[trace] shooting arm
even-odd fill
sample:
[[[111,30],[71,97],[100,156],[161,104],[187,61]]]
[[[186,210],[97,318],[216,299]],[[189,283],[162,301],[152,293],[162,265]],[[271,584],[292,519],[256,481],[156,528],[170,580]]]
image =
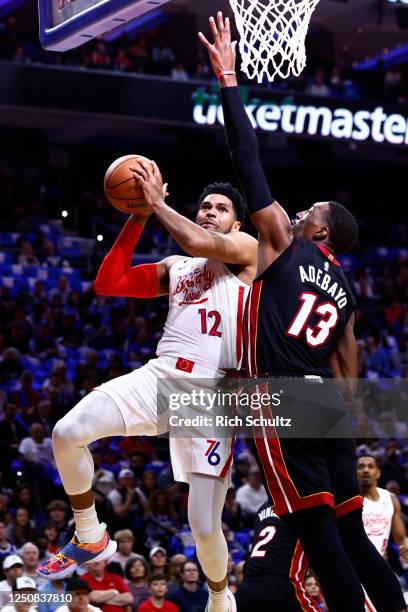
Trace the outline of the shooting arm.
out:
[[[151,298],[168,294],[168,267],[167,263],[170,258],[154,264],[143,264],[131,268],[133,251],[143,231],[147,218],[134,216],[129,218],[110,251],[104,259],[99,269],[94,285],[95,292],[100,295],[118,297]]]
[[[151,204],[156,215],[182,249],[192,257],[206,257],[215,259],[225,263],[245,265],[251,264],[256,259],[257,241],[247,234],[240,232],[232,232],[228,235],[209,231],[176,212],[163,201],[158,200]]]
[[[357,387],[358,367],[358,356],[357,343],[354,334],[354,328],[355,316],[352,314],[346,326],[345,331],[330,355],[330,366],[333,372],[335,378],[341,380],[343,393],[346,399],[353,399]]]

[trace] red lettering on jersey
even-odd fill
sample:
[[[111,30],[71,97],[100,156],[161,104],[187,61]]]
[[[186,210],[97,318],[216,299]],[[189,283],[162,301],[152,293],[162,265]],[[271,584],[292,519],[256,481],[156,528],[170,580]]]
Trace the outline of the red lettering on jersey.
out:
[[[206,300],[202,300],[203,294],[211,288],[215,277],[215,273],[208,269],[206,264],[203,269],[197,268],[192,272],[178,277],[177,283],[172,295],[176,295],[183,292],[183,300],[180,305],[194,303],[202,303]]]

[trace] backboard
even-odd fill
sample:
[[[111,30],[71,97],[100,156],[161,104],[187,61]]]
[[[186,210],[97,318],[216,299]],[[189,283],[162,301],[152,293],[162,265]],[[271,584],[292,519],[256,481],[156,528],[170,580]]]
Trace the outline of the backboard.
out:
[[[46,50],[66,51],[79,46],[91,39],[134,19],[164,4],[170,0],[74,0],[62,2],[58,0],[39,0],[39,17],[40,39],[41,44]],[[59,8],[59,3],[64,4],[63,8]]]

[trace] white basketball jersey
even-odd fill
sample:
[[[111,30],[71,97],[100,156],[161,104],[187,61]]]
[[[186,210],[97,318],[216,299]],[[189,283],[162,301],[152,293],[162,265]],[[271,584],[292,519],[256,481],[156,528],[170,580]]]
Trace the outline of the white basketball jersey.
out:
[[[365,530],[369,538],[381,555],[385,555],[391,530],[392,519],[394,512],[394,506],[392,500],[391,493],[385,489],[377,487],[379,497],[378,501],[374,501],[365,497],[363,507],[363,521]]]
[[[245,303],[250,287],[238,279],[227,267],[224,263],[212,259],[200,258],[185,258],[172,266],[170,270],[169,301],[169,311],[163,334],[157,348],[157,356],[181,357],[214,369],[236,368],[240,366],[242,355],[242,323]]]

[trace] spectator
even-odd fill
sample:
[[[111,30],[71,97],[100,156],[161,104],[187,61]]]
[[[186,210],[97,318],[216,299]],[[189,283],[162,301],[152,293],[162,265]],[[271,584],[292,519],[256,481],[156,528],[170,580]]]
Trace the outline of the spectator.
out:
[[[43,536],[42,541],[44,541],[46,553],[48,553],[51,555],[56,553],[59,551],[58,538],[58,530],[55,524],[51,522],[47,522],[44,526],[43,531]]]
[[[35,253],[32,244],[27,241],[22,241],[20,248],[20,253],[18,257],[18,264],[23,265],[39,265],[40,263]]]
[[[179,589],[172,593],[168,598],[178,607],[180,612],[203,612],[206,608],[208,597],[208,592],[199,584],[199,573],[198,566],[193,561],[186,561],[183,565],[181,575],[182,573],[182,583]]]
[[[21,363],[21,356],[18,350],[13,347],[9,347],[3,351],[0,363],[0,383],[6,384],[20,377],[23,370]]]
[[[29,599],[23,596],[35,595],[37,591],[35,582],[30,577],[23,576],[16,579],[12,586],[13,593],[18,593],[22,595],[21,599],[16,599],[16,603],[7,605],[2,608],[2,612],[37,612],[37,607],[31,604]]]
[[[117,487],[109,493],[108,498],[112,502],[113,511],[116,517],[116,525],[120,528],[130,528],[135,532],[140,532],[146,499],[143,493],[135,484],[134,476],[132,471],[128,469],[122,469],[119,474]]]
[[[242,511],[244,520],[248,521],[248,520],[253,518],[258,509],[267,499],[267,495],[264,486],[263,486],[258,468],[251,468],[248,479],[248,483],[239,488],[236,493],[236,501],[239,505]]]
[[[25,370],[20,376],[18,388],[11,393],[11,398],[19,407],[23,408],[26,415],[31,416],[38,403],[42,398],[42,394],[33,388],[33,374],[29,371]]]
[[[327,608],[324,602],[320,587],[314,575],[309,575],[304,581],[304,585],[306,592],[309,596],[317,609],[323,612],[327,612]]]
[[[62,606],[58,607],[56,612],[101,612],[101,609],[90,604],[90,596],[91,590],[87,582],[80,578],[72,578],[67,584],[67,591],[73,595],[72,601]]]
[[[20,443],[27,434],[27,430],[18,412],[17,406],[14,402],[6,401],[3,407],[4,420],[0,422],[0,440],[2,452],[1,451],[0,464],[4,473],[9,475],[12,461],[19,457],[18,451]]]
[[[173,67],[171,71],[171,78],[176,81],[183,82],[187,82],[189,79],[188,73],[186,71],[182,62],[177,62]]]
[[[67,504],[63,501],[58,499],[52,501],[46,508],[49,520],[58,530],[58,539],[57,541],[60,549],[68,540],[71,534],[72,530],[68,522],[68,513],[69,509]]]
[[[124,530],[117,531],[114,535],[114,540],[116,540],[118,545],[117,552],[110,558],[110,562],[115,562],[120,564],[124,572],[126,564],[130,561],[139,557],[133,550],[133,546],[135,541],[135,537],[130,529],[122,529]]]
[[[163,547],[157,546],[151,549],[149,554],[150,564],[150,573],[160,574],[164,575],[167,580],[168,578],[167,553]]]
[[[14,508],[21,508],[26,509],[30,518],[30,523],[33,528],[37,528],[41,526],[45,519],[45,513],[39,505],[32,487],[25,483],[17,486],[15,493],[15,500],[12,500],[11,505]]]
[[[100,453],[96,449],[91,452],[94,462],[94,476],[92,485],[94,490],[103,495],[108,495],[115,488],[116,484],[114,473],[110,470],[103,468],[102,466]]]
[[[330,97],[330,90],[325,83],[325,77],[323,69],[319,69],[315,71],[313,76],[313,80],[311,84],[306,88],[306,93],[312,96],[319,97]]]
[[[227,492],[225,503],[222,516],[222,522],[228,525],[229,528],[234,531],[238,531],[242,528],[243,524],[242,514],[240,506],[236,500],[236,488],[232,485]]]
[[[29,542],[35,539],[35,534],[30,524],[28,511],[24,508],[17,508],[15,515],[13,518],[11,523],[6,528],[7,539],[17,548],[21,548],[26,542]]]
[[[148,571],[148,565],[145,559],[140,554],[126,563],[125,571],[126,583],[132,595],[133,599],[132,610],[136,612],[140,604],[146,600],[149,596],[149,591],[147,579]]]
[[[170,594],[179,589],[182,583],[182,573],[181,575],[183,564],[188,560],[184,554],[174,554],[170,559],[169,569],[170,579],[167,585],[168,589],[168,593]]]
[[[52,442],[51,438],[45,437],[45,433],[43,425],[36,423],[30,427],[30,436],[23,439],[19,446],[19,451],[25,461],[36,466],[46,466],[54,463],[53,455]]]
[[[153,63],[153,69],[156,73],[165,75],[170,73],[171,67],[175,61],[175,57],[174,53],[166,43],[163,37],[160,37],[157,42],[152,49],[151,55]]]
[[[403,335],[399,338],[398,347],[392,350],[390,359],[392,369],[402,371],[403,369],[408,367],[408,337],[405,335]]]
[[[241,453],[233,463],[232,480],[233,484],[237,489],[248,482],[248,478],[249,472],[251,465],[250,459],[246,453]]]
[[[6,526],[4,522],[0,520],[0,564],[3,563],[6,558],[14,554],[16,549],[14,545],[8,540],[6,530]]]
[[[143,603],[139,607],[138,612],[154,612],[161,609],[164,612],[178,612],[179,608],[173,603],[166,599],[167,589],[166,581],[162,575],[158,574],[152,574],[149,578],[149,585],[150,597]]]
[[[119,71],[128,72],[132,71],[133,67],[133,62],[129,56],[127,51],[124,47],[120,47],[117,51],[113,61],[114,63],[114,68]]]
[[[146,547],[150,547],[160,545],[167,549],[171,538],[177,531],[177,526],[176,515],[169,495],[164,491],[157,490],[148,498],[145,519]]]
[[[38,592],[56,595],[62,595],[66,592],[65,583],[66,582],[62,579],[58,580],[49,580],[44,583],[38,587]],[[38,608],[38,612],[55,612],[60,606],[60,602],[51,601],[44,601],[39,603]]]
[[[31,578],[35,583],[37,587],[38,587],[48,581],[47,580],[39,576],[36,571],[39,564],[40,560],[39,550],[37,546],[31,542],[27,542],[22,546],[21,551],[21,557],[23,561],[24,568],[23,572],[23,576]]]
[[[123,578],[115,574],[106,571],[106,561],[97,561],[87,564],[88,572],[81,577],[88,585],[91,589],[90,599],[93,605],[100,606],[103,612],[123,612],[127,606],[132,606],[132,596]]]
[[[142,480],[141,489],[144,494],[146,498],[146,503],[147,505],[147,500],[157,489],[157,473],[153,470],[145,470],[142,476]]]
[[[5,579],[0,582],[0,609],[3,609],[3,605],[4,607],[8,601],[8,593],[11,593],[13,584],[15,580],[23,574],[23,560],[17,555],[13,554],[4,558],[2,568],[5,575]]]

